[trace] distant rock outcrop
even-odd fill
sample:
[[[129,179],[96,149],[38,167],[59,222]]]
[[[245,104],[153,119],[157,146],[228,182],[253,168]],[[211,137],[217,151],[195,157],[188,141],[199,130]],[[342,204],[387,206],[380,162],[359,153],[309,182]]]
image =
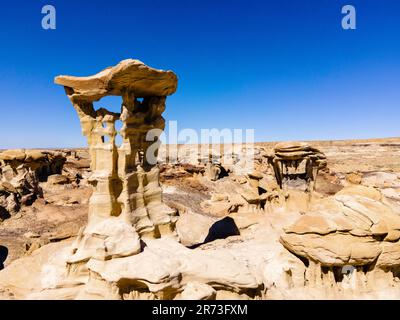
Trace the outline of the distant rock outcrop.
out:
[[[298,178],[305,180],[307,184],[306,191],[313,191],[315,188],[315,183],[319,170],[327,166],[326,157],[321,151],[313,147],[309,143],[293,142],[284,142],[276,145],[273,153],[266,156],[274,171],[277,182],[282,189],[284,179],[292,180]],[[299,169],[302,164],[304,166],[303,170]],[[290,171],[291,168],[293,172]]]
[[[24,150],[7,150],[0,153],[0,220],[3,220],[18,212],[21,206],[32,204],[38,197],[42,197],[42,191],[39,185],[39,181],[45,181],[50,175],[61,173],[63,165],[66,160],[65,155],[61,152],[54,151]]]

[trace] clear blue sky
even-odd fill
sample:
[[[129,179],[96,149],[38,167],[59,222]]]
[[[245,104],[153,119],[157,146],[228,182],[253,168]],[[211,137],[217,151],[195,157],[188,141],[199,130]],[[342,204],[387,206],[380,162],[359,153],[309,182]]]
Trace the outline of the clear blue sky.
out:
[[[257,141],[364,138],[400,136],[400,0],[270,0],[168,0],[58,1],[13,0],[2,3],[0,10],[0,79],[1,101],[0,148],[39,147],[77,147],[86,145],[86,139],[82,137],[78,119],[62,88],[53,84],[53,77],[59,74],[90,75],[125,58],[136,58],[153,67],[174,70],[179,77],[179,87],[176,94],[168,98],[165,119],[178,121],[179,128],[254,128]],[[41,28],[41,7],[46,4],[53,4],[57,10],[57,30],[47,32]],[[357,9],[357,30],[342,30],[341,25],[341,6],[352,3]],[[116,99],[109,99],[112,108],[116,109]]]

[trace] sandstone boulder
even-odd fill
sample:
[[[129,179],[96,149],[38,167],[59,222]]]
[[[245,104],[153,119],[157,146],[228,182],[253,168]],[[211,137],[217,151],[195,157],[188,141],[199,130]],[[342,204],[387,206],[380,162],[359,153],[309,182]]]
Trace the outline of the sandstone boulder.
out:
[[[55,174],[57,175],[53,175],[49,176],[47,182],[52,185],[61,185],[68,184],[70,182],[68,178],[69,177],[63,176],[65,175]]]
[[[285,228],[285,232],[280,239],[281,243],[291,252],[305,259],[311,263],[326,267],[342,267],[349,265],[356,267],[364,266],[365,270],[373,271],[371,266],[376,262],[376,268],[385,267],[394,270],[399,265],[396,252],[400,237],[400,216],[382,201],[382,195],[375,189],[359,186],[353,186],[344,189],[332,197],[318,202],[312,207],[311,211],[299,218],[297,222],[291,226]]]

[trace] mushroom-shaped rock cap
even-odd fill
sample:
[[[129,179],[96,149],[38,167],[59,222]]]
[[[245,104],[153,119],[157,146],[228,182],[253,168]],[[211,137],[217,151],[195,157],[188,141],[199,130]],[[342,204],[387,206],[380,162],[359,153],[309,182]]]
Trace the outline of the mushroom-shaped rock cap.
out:
[[[308,156],[313,156],[318,159],[326,159],[326,156],[318,149],[305,142],[283,142],[277,144],[274,149],[275,156],[288,160],[295,160],[307,157]]]
[[[155,96],[165,96],[173,94],[177,88],[177,76],[171,71],[158,70],[149,67],[139,60],[128,59],[122,61],[115,66],[107,68],[100,72],[92,76],[84,77],[66,76],[62,75],[55,78],[55,83],[65,87],[71,99],[85,101],[96,101],[107,95],[122,95],[123,91],[128,90],[138,97]]]
[[[275,152],[288,152],[303,151],[307,151],[313,149],[308,143],[302,142],[293,142],[289,141],[291,142],[282,142],[277,144],[274,149],[275,149]]]

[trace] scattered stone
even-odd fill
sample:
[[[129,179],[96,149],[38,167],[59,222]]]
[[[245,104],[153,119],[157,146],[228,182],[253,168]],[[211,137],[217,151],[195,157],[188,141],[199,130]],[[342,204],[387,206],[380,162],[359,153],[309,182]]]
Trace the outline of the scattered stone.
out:
[[[206,284],[194,281],[193,281],[186,284],[185,288],[181,294],[181,299],[184,300],[214,300],[216,296],[216,290],[215,290],[210,286]]]
[[[56,185],[61,185],[68,184],[70,182],[67,176],[56,174],[54,175],[49,176],[47,181],[49,184]]]
[[[349,183],[357,185],[361,184],[362,178],[362,177],[359,173],[353,172],[352,173],[348,173],[346,176],[346,179]]]

